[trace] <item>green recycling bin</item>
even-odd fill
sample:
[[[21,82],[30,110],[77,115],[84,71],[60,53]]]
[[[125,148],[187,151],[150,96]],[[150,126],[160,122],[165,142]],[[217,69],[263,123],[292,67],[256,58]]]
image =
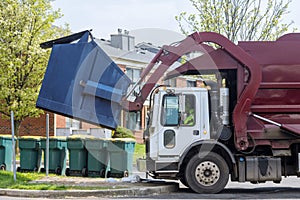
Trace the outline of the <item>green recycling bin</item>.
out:
[[[50,137],[49,140],[49,171],[50,173],[54,173],[58,175],[65,175],[66,168],[67,150],[67,141],[66,137],[61,137],[57,136],[59,137]],[[42,138],[44,139],[41,139],[41,147],[44,151],[44,168],[46,168],[46,138]]]
[[[107,140],[102,139],[98,138],[86,138],[85,141],[85,146],[87,150],[88,154],[87,160],[88,176],[96,176],[105,177],[108,158],[107,151]]]
[[[110,169],[109,176],[112,177],[128,177],[132,172],[133,157],[135,146],[135,140],[127,138],[117,138],[109,140],[108,145],[108,151],[110,158],[110,163],[109,165]]]
[[[0,169],[3,170],[12,171],[12,136],[10,135],[0,135]]]
[[[85,142],[84,140],[89,136],[84,136],[76,135],[67,138],[67,146],[69,153],[69,168],[66,169],[66,175],[69,176],[76,176],[80,175],[84,176],[88,176],[87,163],[87,151],[85,147]]]
[[[39,172],[40,170],[42,157],[42,153],[40,141],[40,137],[32,136],[23,136],[18,139],[19,143],[20,155],[20,167],[17,168],[17,171],[24,172],[30,171]]]

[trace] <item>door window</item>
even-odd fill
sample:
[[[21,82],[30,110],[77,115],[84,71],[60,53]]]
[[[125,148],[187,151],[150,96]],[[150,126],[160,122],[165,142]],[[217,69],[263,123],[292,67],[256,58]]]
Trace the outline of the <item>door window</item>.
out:
[[[170,149],[175,147],[175,132],[172,130],[166,130],[164,133],[164,145],[165,147]]]
[[[165,126],[177,126],[179,123],[179,100],[178,96],[172,95],[167,95],[165,96],[164,97],[163,104],[162,121],[162,125]]]
[[[195,124],[195,96],[190,94],[182,94],[178,95],[165,95],[163,101],[162,123],[163,126],[176,126],[180,125],[189,126],[194,126]]]
[[[180,121],[181,125],[192,126],[196,125],[195,124],[195,96],[193,95],[181,95],[180,98],[180,107],[181,119]]]

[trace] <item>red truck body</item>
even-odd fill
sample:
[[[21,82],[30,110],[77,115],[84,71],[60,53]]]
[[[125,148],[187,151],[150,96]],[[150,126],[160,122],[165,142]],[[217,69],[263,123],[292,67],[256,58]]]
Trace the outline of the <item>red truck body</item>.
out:
[[[203,55],[191,60],[180,66],[173,71],[169,72],[166,79],[180,75],[214,73],[217,71],[226,74],[231,93],[230,103],[231,121],[235,131],[235,141],[237,149],[244,150],[253,145],[269,145],[276,149],[287,148],[293,143],[300,142],[296,139],[300,134],[300,57],[299,53],[300,45],[300,34],[296,33],[285,35],[280,38],[276,41],[260,42],[240,42],[236,45],[224,37],[215,33],[206,32],[192,34],[176,46],[164,46],[162,49],[149,65],[142,75],[142,80],[149,72],[155,63],[161,62],[157,69],[148,80],[141,92],[141,96],[137,98],[135,102],[130,102],[129,110],[139,109],[151,90],[165,71],[170,66],[183,55],[189,52],[198,51],[204,52]],[[205,42],[211,42],[221,46],[222,48],[214,49],[206,45]],[[285,137],[280,134],[276,134],[280,128],[284,130],[291,135]],[[266,136],[266,131],[272,132],[271,136]],[[249,144],[248,135],[254,140]],[[264,117],[258,120],[257,115]],[[267,121],[270,120],[277,123],[271,123]]]

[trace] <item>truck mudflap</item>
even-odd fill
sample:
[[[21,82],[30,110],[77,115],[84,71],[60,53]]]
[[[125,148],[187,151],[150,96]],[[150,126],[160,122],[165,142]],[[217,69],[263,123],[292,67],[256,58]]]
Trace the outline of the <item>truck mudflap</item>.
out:
[[[126,93],[131,81],[124,73],[96,43],[89,31],[84,31],[79,33],[55,40],[50,41],[40,44],[42,48],[52,48],[51,54],[36,105],[39,108],[63,115],[69,117],[74,118],[105,127],[115,129],[120,121],[120,114],[122,109],[121,100]]]

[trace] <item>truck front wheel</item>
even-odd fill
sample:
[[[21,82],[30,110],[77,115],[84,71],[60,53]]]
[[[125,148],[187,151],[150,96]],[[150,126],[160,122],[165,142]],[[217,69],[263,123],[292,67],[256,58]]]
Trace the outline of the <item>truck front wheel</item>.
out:
[[[198,193],[217,193],[224,189],[228,181],[229,175],[229,169],[227,164],[225,160],[219,155],[213,152],[201,152],[192,157],[192,158],[188,163],[186,167],[185,174],[185,179],[190,188],[194,191]]]

